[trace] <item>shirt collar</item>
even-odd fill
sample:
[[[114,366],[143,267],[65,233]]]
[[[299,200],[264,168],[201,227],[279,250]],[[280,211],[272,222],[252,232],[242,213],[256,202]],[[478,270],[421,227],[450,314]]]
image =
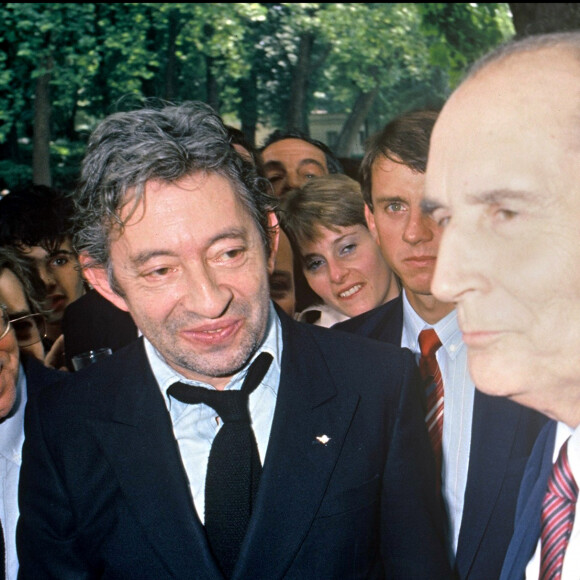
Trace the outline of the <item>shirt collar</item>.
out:
[[[464,346],[462,339],[462,334],[459,328],[457,320],[457,311],[454,309],[442,319],[433,325],[429,324],[422,319],[413,308],[408,300],[404,289],[402,293],[403,299],[403,321],[404,331],[410,339],[410,348],[415,352],[419,352],[418,339],[419,333],[423,330],[429,328],[435,329],[444,349],[453,361],[460,351]]]

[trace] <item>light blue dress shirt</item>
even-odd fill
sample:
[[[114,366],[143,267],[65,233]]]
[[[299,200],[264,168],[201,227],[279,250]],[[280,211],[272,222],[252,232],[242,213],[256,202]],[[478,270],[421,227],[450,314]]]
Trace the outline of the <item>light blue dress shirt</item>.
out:
[[[420,349],[418,341],[419,332],[427,328],[434,328],[442,344],[436,355],[443,379],[444,389],[443,453],[442,476],[442,489],[450,525],[449,538],[451,563],[455,560],[464,505],[464,498],[468,474],[475,388],[468,370],[467,359],[467,349],[462,340],[462,335],[458,325],[456,311],[454,310],[434,325],[427,324],[414,310],[403,291],[403,329],[401,346],[406,347],[415,353],[418,361],[420,356]]]
[[[170,414],[174,433],[189,482],[190,489],[196,510],[202,523],[204,523],[205,491],[205,479],[209,454],[213,440],[221,425],[215,410],[204,404],[192,405],[180,402],[166,394],[167,389],[177,381],[213,389],[212,385],[187,379],[170,367],[147,339],[144,339],[146,352],[153,372],[164,398]],[[265,340],[253,357],[252,361],[262,352],[269,352],[274,357],[270,367],[262,382],[251,394],[249,400],[249,410],[262,464],[265,458],[273,419],[280,379],[280,367],[282,352],[282,338],[281,323],[271,302]],[[225,390],[240,390],[247,371],[248,366],[236,374],[226,386]]]
[[[21,462],[21,455],[24,438],[24,410],[27,398],[26,379],[22,365],[20,365],[17,382],[17,393],[15,403],[12,410],[8,416],[0,422],[0,477],[1,491],[0,514],[4,535],[6,555],[6,580],[17,580],[18,562],[15,543],[16,527],[19,515],[18,502],[18,487]]]

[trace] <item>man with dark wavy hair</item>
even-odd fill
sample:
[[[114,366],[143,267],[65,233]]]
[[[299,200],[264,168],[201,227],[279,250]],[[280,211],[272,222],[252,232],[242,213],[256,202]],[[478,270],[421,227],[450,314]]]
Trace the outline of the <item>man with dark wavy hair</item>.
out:
[[[132,579],[193,578],[223,579],[348,578],[448,579],[449,573],[442,536],[443,518],[434,490],[435,472],[416,388],[413,356],[401,349],[299,323],[271,303],[268,278],[275,260],[278,227],[268,183],[256,173],[255,165],[236,153],[220,117],[202,102],[113,114],[99,125],[89,141],[76,196],[78,227],[75,242],[86,277],[108,300],[130,313],[144,337],[40,394],[28,407],[21,487],[21,515],[18,532],[22,577],[95,577]]]

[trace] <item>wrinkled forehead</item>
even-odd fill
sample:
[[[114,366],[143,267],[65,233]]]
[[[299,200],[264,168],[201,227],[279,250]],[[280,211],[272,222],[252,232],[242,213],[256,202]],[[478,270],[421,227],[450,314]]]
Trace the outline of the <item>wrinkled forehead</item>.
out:
[[[496,189],[505,187],[523,189],[549,184],[556,174],[565,183],[567,174],[577,180],[580,158],[580,66],[575,56],[561,49],[545,50],[516,55],[490,65],[465,82],[451,97],[443,109],[433,131],[426,174],[426,199],[447,204],[456,193],[485,188]]]
[[[264,149],[262,153],[262,158],[265,163],[272,162],[278,162],[284,165],[293,167],[305,162],[310,161],[320,164],[325,171],[328,171],[325,153],[316,146],[301,139],[293,138],[287,138],[273,143]]]

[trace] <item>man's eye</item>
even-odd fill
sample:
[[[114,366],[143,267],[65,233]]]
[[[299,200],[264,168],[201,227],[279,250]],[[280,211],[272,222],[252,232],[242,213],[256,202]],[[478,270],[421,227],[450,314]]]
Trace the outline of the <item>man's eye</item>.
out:
[[[244,255],[246,251],[246,247],[240,247],[227,250],[218,254],[215,258],[215,262],[219,264],[227,264],[232,263],[236,264]]]
[[[503,208],[497,210],[496,214],[500,220],[505,221],[509,221],[513,219],[518,216],[518,212],[516,211],[511,210]]]
[[[283,273],[274,272],[270,277],[270,288],[271,296],[275,298],[282,298],[287,294],[292,291],[292,284],[290,275]]]
[[[403,204],[399,202],[391,202],[385,207],[386,211],[391,212],[399,212],[403,210]]]
[[[162,278],[167,276],[174,271],[174,268],[166,267],[158,268],[153,270],[149,271],[144,274],[145,277],[152,279],[158,278]]]
[[[58,256],[60,257],[53,258],[50,262],[50,266],[53,267],[60,267],[64,266],[69,263],[69,259],[68,258],[63,256]]]
[[[279,174],[270,174],[272,175],[267,175],[267,179],[273,184],[283,179],[283,175]]]

